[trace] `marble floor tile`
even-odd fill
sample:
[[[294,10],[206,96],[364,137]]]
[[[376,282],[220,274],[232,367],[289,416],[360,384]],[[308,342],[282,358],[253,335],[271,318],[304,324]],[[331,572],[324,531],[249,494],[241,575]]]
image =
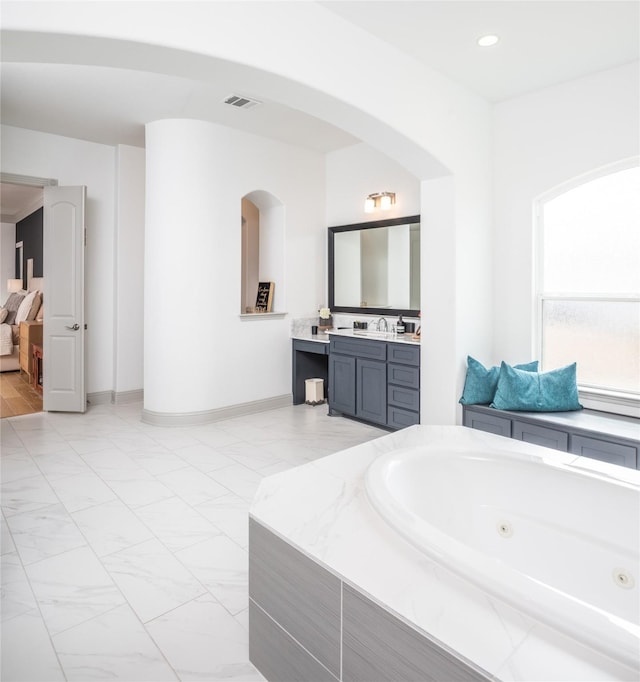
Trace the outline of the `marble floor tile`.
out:
[[[223,446],[213,447],[204,443],[198,444],[176,449],[173,452],[187,464],[205,473],[213,471],[235,463],[235,461],[221,451]]]
[[[3,623],[1,633],[1,645],[2,651],[0,673],[0,679],[9,682],[64,682],[65,678],[53,647],[47,630],[38,611],[34,609],[8,621]]]
[[[197,508],[193,508],[178,497],[174,497],[136,509],[137,516],[169,550],[174,551],[182,549],[220,534],[220,530],[207,519]]]
[[[158,481],[163,483],[188,504],[194,506],[203,502],[219,497],[228,493],[228,490],[217,482],[218,478],[218,472],[216,472],[215,481],[212,476],[206,474],[193,467],[189,466],[167,474],[161,474],[157,476]]]
[[[175,553],[176,557],[190,570],[215,598],[221,604],[233,615],[238,613],[248,607],[248,553],[226,536],[220,535]]]
[[[21,513],[8,517],[7,522],[19,555],[25,565],[80,547],[84,546],[88,543],[63,505],[59,503],[34,511]]]
[[[145,622],[181,605],[190,600],[205,593],[206,589],[183,564],[156,539],[153,539],[103,558],[103,564],[140,619]]]
[[[105,556],[153,538],[152,532],[140,520],[122,501],[117,499],[72,513],[72,517],[96,554],[100,557]]]
[[[2,498],[2,679],[8,682],[109,679],[136,682],[147,680],[228,680],[253,682],[264,680],[248,661],[248,510],[254,491],[263,477],[311,461],[326,454],[383,435],[382,431],[302,406],[292,406],[195,427],[165,428],[141,422],[142,403],[119,405],[91,405],[85,414],[43,413],[3,419],[0,431],[3,461]]]
[[[244,499],[232,493],[214,499],[196,506],[197,510],[229,538],[245,549],[248,547],[248,515],[249,503]]]
[[[188,463],[179,457],[172,451],[162,445],[154,443],[153,445],[138,449],[128,451],[127,453],[136,463],[141,468],[153,475],[167,473],[185,467]]]
[[[215,476],[216,481],[224,486],[230,491],[248,501],[252,500],[254,495],[263,476],[259,473],[241,464],[235,464],[216,471]]]
[[[171,489],[166,486],[156,477],[141,469],[137,469],[134,473],[133,469],[129,477],[122,477],[122,472],[115,478],[110,478],[107,482],[109,486],[120,499],[130,508],[135,509],[165,499],[172,497],[174,494]]]
[[[102,614],[124,603],[125,599],[103,566],[88,547],[83,547],[38,562],[25,567],[26,573],[32,587],[49,632],[55,634]]]
[[[193,680],[210,681],[218,680],[251,681],[259,682],[264,679],[248,660],[248,633],[212,596],[208,595],[194,600],[148,623],[146,627],[181,679],[185,681]]]
[[[8,448],[3,447],[2,454],[0,461],[0,480],[6,483],[24,478],[40,475],[40,471],[27,451],[23,448],[13,448],[13,452],[10,452]]]
[[[3,555],[0,562],[2,585],[0,607],[2,623],[32,610],[37,609],[37,603],[33,594],[30,584],[17,552]]]
[[[33,459],[40,471],[48,480],[81,474],[93,474],[90,468],[78,454],[69,446],[63,444],[49,452],[42,454],[34,455]]]
[[[48,481],[41,474],[0,485],[0,495],[2,510],[7,518],[14,514],[37,510],[60,501]]]
[[[8,553],[12,553],[16,551],[15,545],[12,538],[7,524],[3,515],[0,519],[0,554],[4,555]]]
[[[179,679],[143,626],[128,605],[123,605],[54,636],[53,642],[68,682],[87,682],[94,680],[113,680],[145,682],[155,682],[174,681]]]
[[[71,513],[110,501],[116,498],[115,492],[96,474],[89,470],[88,472],[49,479],[52,487],[66,508]]]

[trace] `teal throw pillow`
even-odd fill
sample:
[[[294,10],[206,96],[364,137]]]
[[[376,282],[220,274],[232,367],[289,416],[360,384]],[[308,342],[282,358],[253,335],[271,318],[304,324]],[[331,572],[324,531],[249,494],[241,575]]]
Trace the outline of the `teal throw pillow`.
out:
[[[503,362],[500,368],[498,383],[495,395],[491,407],[498,409],[518,411],[542,411],[547,412],[580,410],[582,406],[579,402],[576,378],[576,362],[561,368],[546,372],[534,372],[524,371],[510,366]]]
[[[485,404],[491,403],[494,397],[499,378],[500,368],[496,366],[487,369],[481,363],[470,356],[467,356],[467,370],[463,392],[463,394],[459,401],[462,405]],[[538,360],[529,363],[516,365],[517,368],[528,371],[538,371]]]

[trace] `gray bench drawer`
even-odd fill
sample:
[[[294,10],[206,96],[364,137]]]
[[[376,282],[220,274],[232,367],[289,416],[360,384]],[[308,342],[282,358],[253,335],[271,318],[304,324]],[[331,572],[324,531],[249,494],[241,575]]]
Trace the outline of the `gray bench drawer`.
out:
[[[570,452],[574,454],[591,458],[632,468],[636,468],[637,464],[637,448],[631,445],[626,445],[618,443],[614,443],[579,435],[572,435],[571,439]]]
[[[533,425],[525,422],[514,420],[512,427],[512,438],[526,442],[551,448],[566,452],[568,451],[568,447],[569,437],[568,433],[540,426]]]
[[[508,437],[511,437],[511,421],[510,419],[473,411],[465,408],[464,413],[463,425],[471,428]]]

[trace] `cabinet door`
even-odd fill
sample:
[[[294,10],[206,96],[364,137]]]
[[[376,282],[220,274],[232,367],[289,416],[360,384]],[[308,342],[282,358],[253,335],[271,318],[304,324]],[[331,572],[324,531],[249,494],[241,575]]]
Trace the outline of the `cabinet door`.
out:
[[[347,356],[331,353],[329,356],[329,404],[330,410],[333,410],[354,416],[356,413],[356,357]]]
[[[356,416],[378,424],[386,424],[387,418],[387,390],[386,363],[358,358],[356,366],[357,370],[356,395]]]

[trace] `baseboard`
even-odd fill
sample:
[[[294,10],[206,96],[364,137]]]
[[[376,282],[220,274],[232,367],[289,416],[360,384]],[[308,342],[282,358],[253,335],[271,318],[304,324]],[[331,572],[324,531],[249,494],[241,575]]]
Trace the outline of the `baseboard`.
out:
[[[87,394],[87,403],[91,405],[110,404],[123,404],[143,401],[144,392],[141,388],[137,390],[125,391],[121,392],[109,391],[96,392]]]
[[[86,398],[87,404],[94,405],[107,404],[111,404],[113,401],[113,391],[103,391],[101,392],[87,393]]]
[[[179,413],[164,413],[142,409],[142,422],[153,425],[164,426],[190,426],[210,423],[261,412],[292,405],[292,394],[287,394],[262,400],[248,402],[201,412]]]
[[[114,404],[124,404],[136,402],[142,402],[144,397],[144,393],[143,389],[137,389],[128,391],[114,392],[113,399]]]

